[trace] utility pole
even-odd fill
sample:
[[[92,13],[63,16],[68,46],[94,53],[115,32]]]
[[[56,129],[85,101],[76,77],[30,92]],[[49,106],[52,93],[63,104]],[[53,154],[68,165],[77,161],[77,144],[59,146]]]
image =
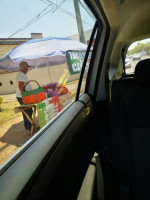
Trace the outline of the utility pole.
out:
[[[78,0],[74,0],[74,4],[76,16],[77,26],[78,26],[78,30],[80,42],[85,43],[85,36],[83,31],[83,27],[81,17],[80,11],[79,7]]]

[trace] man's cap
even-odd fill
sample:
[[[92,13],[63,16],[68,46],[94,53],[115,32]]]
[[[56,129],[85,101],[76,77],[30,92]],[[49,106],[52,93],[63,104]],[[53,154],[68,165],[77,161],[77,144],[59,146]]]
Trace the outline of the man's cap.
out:
[[[26,67],[30,68],[32,66],[28,65],[28,63],[24,61],[22,61],[19,65],[20,70],[24,69],[24,67]]]

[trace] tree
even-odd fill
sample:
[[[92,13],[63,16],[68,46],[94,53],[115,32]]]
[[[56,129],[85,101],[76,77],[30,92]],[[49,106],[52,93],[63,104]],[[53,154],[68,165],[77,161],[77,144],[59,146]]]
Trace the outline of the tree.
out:
[[[143,52],[144,51],[148,54],[150,54],[150,42],[146,43],[142,43],[138,42],[137,44],[133,49],[129,50],[128,49],[128,54],[131,55],[137,53]]]
[[[145,50],[147,54],[150,54],[150,42],[148,43],[146,43],[143,48],[144,52]]]

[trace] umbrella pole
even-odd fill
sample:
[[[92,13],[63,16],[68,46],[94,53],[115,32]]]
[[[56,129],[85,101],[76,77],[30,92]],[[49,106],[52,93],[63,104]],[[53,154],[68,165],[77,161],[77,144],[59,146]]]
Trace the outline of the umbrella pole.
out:
[[[52,83],[52,79],[51,78],[49,66],[48,67],[49,77],[50,79],[50,83]]]
[[[50,71],[48,63],[48,59],[46,59],[47,67],[48,65],[48,70],[50,81],[50,83],[52,83],[51,74],[50,76]]]

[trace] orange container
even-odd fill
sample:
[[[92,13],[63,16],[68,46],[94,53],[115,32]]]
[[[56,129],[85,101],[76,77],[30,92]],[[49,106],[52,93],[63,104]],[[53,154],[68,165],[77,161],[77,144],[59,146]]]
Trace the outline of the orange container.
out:
[[[40,93],[28,96],[26,96],[22,97],[23,103],[26,104],[32,104],[37,103],[43,100],[45,100],[46,97],[45,96],[44,92],[40,92]]]
[[[37,103],[41,101],[46,99],[44,91],[42,87],[41,88],[37,81],[35,81],[38,85],[39,87],[36,89],[28,91],[25,91],[25,87],[30,81],[34,81],[35,80],[31,80],[27,82],[24,86],[24,91],[20,94],[22,94],[22,100],[24,104],[32,104]]]

